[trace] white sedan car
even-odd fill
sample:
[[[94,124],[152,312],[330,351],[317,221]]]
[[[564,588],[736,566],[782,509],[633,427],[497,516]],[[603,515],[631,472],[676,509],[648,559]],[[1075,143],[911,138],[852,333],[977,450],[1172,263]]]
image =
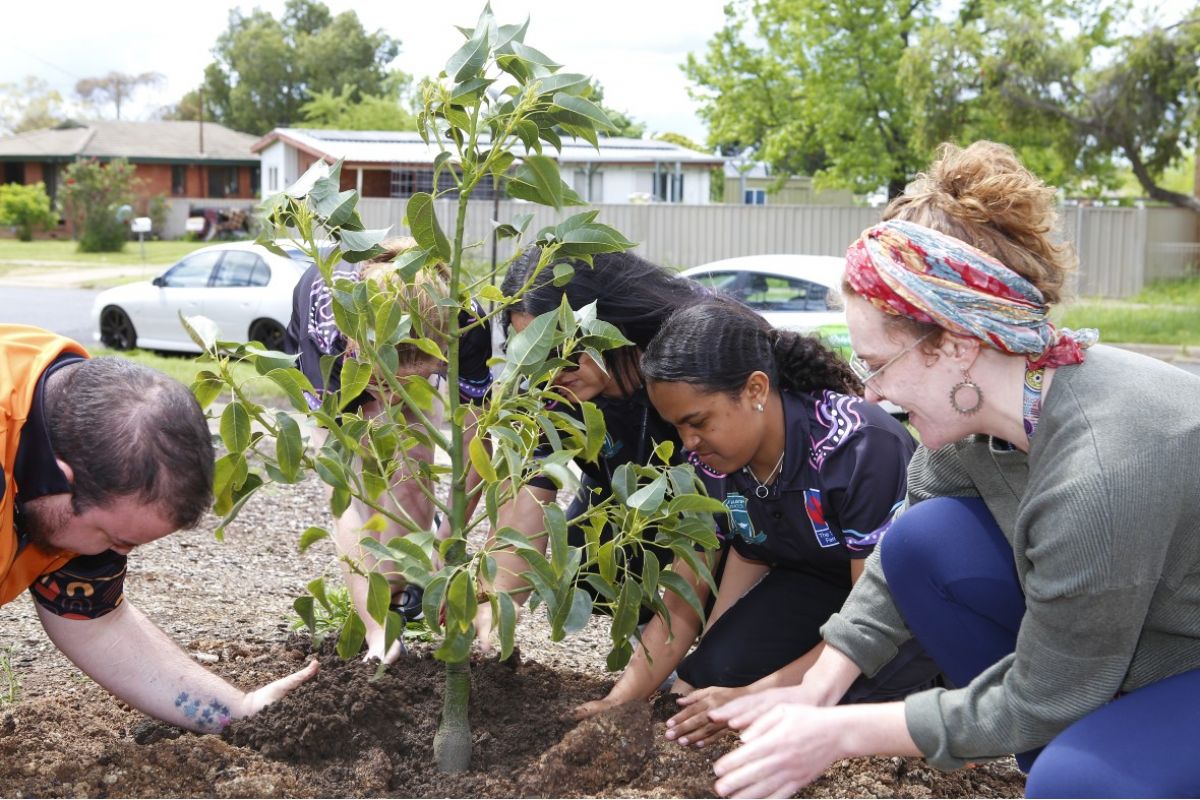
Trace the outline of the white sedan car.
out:
[[[800,255],[762,255],[732,258],[713,262],[685,270],[682,274],[731,295],[757,311],[775,327],[821,333],[838,349],[848,348],[848,340],[845,336],[845,318],[841,303],[840,288],[845,259],[839,257]]]
[[[775,327],[819,334],[836,352],[849,359],[851,352],[840,288],[844,269],[844,259],[840,257],[803,255],[762,255],[725,259],[684,270],[682,274],[733,296],[758,312]],[[904,411],[885,400],[881,406],[893,415],[904,417]]]
[[[205,247],[188,255],[153,280],[122,285],[101,292],[94,301],[92,312],[95,340],[108,347],[119,350],[135,348],[200,353],[200,348],[190,339],[180,323],[180,316],[202,315],[215,322],[224,341],[257,341],[271,349],[279,349],[291,314],[293,289],[305,269],[312,263],[293,244],[280,244],[291,257],[283,258],[252,242],[236,242]]]

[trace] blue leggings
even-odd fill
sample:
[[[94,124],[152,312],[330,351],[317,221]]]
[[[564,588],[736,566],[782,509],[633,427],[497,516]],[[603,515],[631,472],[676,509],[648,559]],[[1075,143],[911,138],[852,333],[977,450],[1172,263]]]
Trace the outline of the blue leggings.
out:
[[[1014,651],[1025,602],[1017,578],[1012,550],[984,503],[976,498],[937,498],[916,504],[895,521],[881,545],[881,560],[887,582],[897,606],[916,637],[954,685],[963,686],[1002,657]],[[1127,694],[1078,720],[1043,748],[1017,755],[1018,764],[1029,774],[1026,789],[1028,797],[1200,797],[1200,761],[1193,755],[1200,737],[1200,669],[1177,675]]]

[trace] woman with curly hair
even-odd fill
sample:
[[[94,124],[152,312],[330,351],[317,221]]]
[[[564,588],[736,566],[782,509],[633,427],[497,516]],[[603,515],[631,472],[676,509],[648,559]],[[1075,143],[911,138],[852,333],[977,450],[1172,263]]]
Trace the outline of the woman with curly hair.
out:
[[[1074,257],[1054,236],[1054,191],[1023,167],[1009,147],[981,141],[965,149],[945,145],[939,160],[847,251],[847,321],[868,399],[888,399],[905,409],[922,440],[909,471],[908,502],[844,606],[823,628],[827,648],[799,687],[739,700],[713,713],[743,731],[744,745],[715,764],[720,795],[789,796],[837,759],[861,755],[922,755],[942,770],[1015,752],[1031,797],[1194,797],[1200,780],[1194,753],[1200,718],[1187,710],[1200,701],[1200,444],[1199,378],[1151,358],[1094,344],[1095,332],[1057,329],[1048,318]],[[825,708],[858,676],[874,674],[896,649],[915,639],[932,655],[954,687],[913,694],[904,701],[845,709]]]
[[[729,548],[705,626],[689,605],[672,593],[665,596],[671,622],[656,617],[643,631],[640,648],[608,696],[579,708],[583,716],[623,702],[648,698],[674,669],[679,675],[672,689],[684,709],[669,721],[667,737],[699,747],[725,727],[709,718],[707,711],[743,694],[798,683],[823,649],[819,629],[841,606],[904,497],[906,468],[915,444],[905,428],[884,411],[861,400],[859,384],[847,364],[813,337],[773,328],[755,312],[729,299],[715,298],[676,312],[646,349],[640,364],[650,398],[661,417],[673,426],[710,495],[724,502],[728,513],[717,517],[717,527]],[[936,671],[915,645],[906,649],[878,674],[849,687],[844,702],[898,698],[929,684]],[[708,586],[677,558],[672,569],[688,579],[702,604],[708,600]]]

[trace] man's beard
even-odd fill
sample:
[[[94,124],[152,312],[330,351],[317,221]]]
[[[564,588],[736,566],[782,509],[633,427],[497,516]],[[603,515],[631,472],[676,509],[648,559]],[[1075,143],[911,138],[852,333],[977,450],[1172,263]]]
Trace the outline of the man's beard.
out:
[[[70,520],[72,515],[70,504],[58,504],[50,496],[32,500],[24,504],[20,518],[20,531],[30,543],[37,546],[48,554],[59,554],[66,551],[51,542],[55,532],[65,527]]]

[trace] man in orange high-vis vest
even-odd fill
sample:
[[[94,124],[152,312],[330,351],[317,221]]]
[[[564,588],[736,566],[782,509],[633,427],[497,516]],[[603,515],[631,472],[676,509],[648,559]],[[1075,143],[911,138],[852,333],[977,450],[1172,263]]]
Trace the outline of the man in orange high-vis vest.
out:
[[[89,359],[81,345],[35,327],[0,323],[0,605],[29,589],[44,627],[54,644],[89,676],[125,702],[156,718],[197,731],[219,731],[231,720],[253,714],[315,673],[317,664],[247,693],[221,680],[196,663],[123,596],[126,556],[134,548],[196,523],[210,504],[214,454],[205,416],[185,386],[156,371],[120,358]]]

